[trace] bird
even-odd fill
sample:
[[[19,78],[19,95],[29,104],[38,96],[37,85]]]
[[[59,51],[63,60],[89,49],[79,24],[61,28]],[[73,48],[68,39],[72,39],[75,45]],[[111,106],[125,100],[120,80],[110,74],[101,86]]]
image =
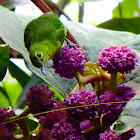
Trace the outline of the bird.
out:
[[[67,38],[66,40],[67,29],[59,19],[59,18],[56,14],[56,13],[51,11],[51,12],[44,13],[44,14],[33,20],[26,25],[24,32],[24,42],[25,46],[29,52],[29,57],[31,61],[31,62],[35,67],[40,68],[43,74],[46,75],[46,73],[45,68],[47,63],[50,59],[54,57],[61,52],[61,49],[65,39],[68,45],[69,44],[73,45]]]

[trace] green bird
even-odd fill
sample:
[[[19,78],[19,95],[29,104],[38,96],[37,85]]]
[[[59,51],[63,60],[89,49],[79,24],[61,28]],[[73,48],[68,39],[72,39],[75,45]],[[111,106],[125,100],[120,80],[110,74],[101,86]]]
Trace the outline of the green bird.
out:
[[[27,48],[29,52],[29,56],[32,63],[35,67],[40,68],[43,74],[46,75],[45,70],[46,65],[48,61],[49,60],[60,52],[65,39],[69,45],[71,42],[67,39],[66,38],[67,29],[65,27],[59,19],[57,15],[53,12],[49,12],[47,13],[46,13],[36,19],[35,19],[28,24],[25,29],[24,36],[25,47]]]

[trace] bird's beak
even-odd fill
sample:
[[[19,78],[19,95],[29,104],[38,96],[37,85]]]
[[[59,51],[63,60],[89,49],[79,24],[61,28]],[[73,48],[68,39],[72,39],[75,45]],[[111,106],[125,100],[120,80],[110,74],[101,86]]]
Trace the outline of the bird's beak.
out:
[[[45,68],[45,63],[46,62],[42,61],[42,65],[41,70],[44,75],[46,75]]]

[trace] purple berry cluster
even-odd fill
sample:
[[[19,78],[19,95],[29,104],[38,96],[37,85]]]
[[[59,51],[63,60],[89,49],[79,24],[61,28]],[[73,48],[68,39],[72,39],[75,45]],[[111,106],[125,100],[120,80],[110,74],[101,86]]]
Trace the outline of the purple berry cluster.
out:
[[[132,87],[124,85],[120,86],[118,86],[119,92],[118,94],[114,93],[111,91],[107,91],[103,94],[99,96],[99,103],[106,103],[108,104],[95,105],[98,103],[98,99],[95,93],[90,91],[86,89],[82,89],[78,91],[75,93],[69,95],[63,102],[61,101],[57,101],[53,103],[53,107],[51,109],[52,111],[41,116],[40,115],[39,121],[42,126],[43,126],[43,130],[36,136],[36,140],[42,139],[59,140],[92,140],[90,139],[105,140],[111,139],[118,140],[129,140],[129,138],[134,136],[136,131],[132,130],[127,132],[122,134],[122,135],[116,137],[114,136],[115,132],[115,130],[105,130],[104,132],[96,131],[99,133],[94,133],[87,137],[81,133],[94,128],[92,123],[90,119],[96,117],[100,114],[103,114],[103,120],[109,124],[110,125],[117,120],[120,114],[125,106],[125,103],[116,103],[122,101],[127,101],[129,100],[136,94]],[[107,103],[109,102],[116,102],[114,103]],[[43,89],[46,87],[45,85]],[[97,113],[98,110],[99,114]],[[53,98],[54,94],[52,97]]]
[[[81,107],[77,107],[72,109],[68,109],[68,111],[72,119],[76,120],[80,120],[81,121],[85,119],[89,119],[91,116],[95,116],[96,105],[88,106],[84,106],[82,107],[82,105],[97,104],[97,97],[95,93],[85,89],[81,89],[81,90],[73,94],[70,94],[66,100],[65,99],[66,106],[71,107],[77,106],[81,106]]]
[[[98,63],[102,68],[104,70],[108,71],[110,73],[115,73],[119,72],[124,73],[130,73],[133,69],[134,71],[136,64],[137,66],[138,59],[136,54],[132,49],[125,46],[110,46],[112,47],[105,48],[99,53],[98,58]]]
[[[99,140],[128,140],[132,137],[135,136],[135,132],[134,129],[132,129],[120,135],[115,137],[115,130],[107,130],[103,132],[105,133],[101,133],[100,136]]]
[[[115,129],[116,125],[113,124],[118,122],[117,121],[127,102],[134,97],[136,93],[133,87],[125,85],[117,85],[117,72],[123,73],[129,73],[136,67],[138,60],[136,53],[129,48],[125,46],[112,46],[108,48],[103,49],[99,54],[98,63],[85,63],[86,59],[83,52],[81,48],[70,46],[64,46],[60,54],[53,58],[53,68],[55,68],[55,72],[59,74],[62,78],[63,77],[70,79],[75,76],[77,81],[79,85],[79,90],[77,90],[73,93],[71,93],[62,101],[57,100],[53,91],[49,89],[49,86],[45,85],[37,85],[31,86],[27,92],[26,97],[26,104],[28,107],[19,117],[23,116],[23,118],[19,121],[14,120],[14,123],[6,123],[6,119],[13,116],[13,112],[8,109],[4,108],[0,108],[0,124],[5,123],[6,124],[0,125],[0,140],[13,140],[13,132],[16,128],[15,122],[21,126],[25,121],[24,115],[28,115],[30,112],[37,119],[39,124],[36,130],[31,133],[29,132],[23,133],[23,137],[29,133],[30,139],[39,140],[128,140],[135,135],[135,131],[136,130],[132,129],[116,137],[115,136]],[[24,124],[22,131],[28,129]],[[90,90],[87,89],[87,83],[91,86]]]
[[[53,58],[53,68],[54,68],[56,73],[58,73],[61,77],[65,77],[69,79],[73,78],[75,73],[75,72],[80,71],[78,72],[82,73],[84,69],[84,64],[86,61],[85,55],[84,54],[81,48],[74,47],[68,46],[64,46],[62,49],[62,53],[59,55]]]
[[[12,140],[13,138],[13,134],[12,131],[13,133],[16,129],[16,125],[17,126],[15,123],[6,123],[6,120],[4,119],[6,119],[13,116],[14,114],[12,113],[14,112],[6,108],[1,108],[0,106],[0,124],[5,123],[7,124],[1,125],[0,126],[0,139],[3,140]]]
[[[75,140],[86,140],[86,138],[81,134],[82,129],[87,129],[91,127],[90,121],[85,119],[88,119],[93,116],[95,116],[96,105],[95,104],[97,104],[97,97],[95,93],[87,90],[85,89],[81,89],[81,90],[77,92],[74,94],[70,94],[63,102],[61,101],[56,101],[53,105],[52,112],[47,113],[41,116],[40,117],[40,123],[43,127],[44,128],[41,132],[41,133],[37,135],[38,138],[42,137],[46,137],[47,136],[43,133],[49,133],[49,136],[52,137],[53,140],[63,140],[61,139],[68,140],[68,139]],[[90,105],[88,104],[93,104],[92,106],[85,106],[77,108],[73,108],[71,109],[68,107],[72,107],[84,105]]]
[[[119,90],[118,94],[114,93],[111,91],[107,91],[102,95],[99,97],[99,102],[102,103],[107,103],[109,104],[102,104],[98,107],[100,107],[100,110],[103,115],[103,119],[105,119],[105,121],[109,121],[111,124],[118,119],[119,116],[124,108],[126,104],[127,103],[116,103],[119,102],[124,101],[128,101],[133,97],[136,95],[136,94],[133,88],[129,86],[123,85],[122,86],[118,86],[118,90]],[[112,102],[112,103],[108,103],[110,102]]]
[[[31,87],[28,91],[26,95],[27,102],[26,103],[29,107],[30,108],[32,113],[34,114],[35,113],[39,113],[44,112],[51,109],[52,108],[54,103],[56,100],[55,98],[51,98],[56,94],[52,91],[51,91],[47,85],[46,86],[42,85],[35,85]]]
[[[27,104],[31,110],[32,113],[39,113],[45,111],[49,111],[51,112],[46,112],[42,115],[38,117],[40,123],[43,128],[41,132],[36,135],[36,140],[42,139],[55,140],[110,140],[108,139],[117,140],[128,140],[135,135],[135,130],[133,129],[120,135],[115,138],[115,127],[111,131],[110,127],[118,118],[125,106],[127,101],[128,101],[136,95],[135,90],[130,86],[122,85],[118,86],[116,85],[117,93],[113,89],[107,88],[100,91],[97,84],[100,83],[102,86],[102,81],[95,82],[91,80],[93,87],[96,85],[95,91],[90,91],[85,88],[82,88],[78,91],[74,93],[69,94],[67,98],[63,101],[58,101],[54,98],[55,94],[47,86],[41,85],[36,85],[31,87],[27,93],[26,97],[27,99]],[[135,52],[131,49],[125,46],[113,46],[103,49],[99,55],[98,63],[102,68],[104,70],[111,74],[106,75],[108,76],[118,72],[125,73],[129,73],[136,67],[138,59]],[[69,79],[74,77],[76,72],[81,72],[81,77],[85,66],[84,65],[86,59],[81,49],[76,47],[68,46],[64,46],[62,50],[61,54],[53,58],[53,68],[55,68],[55,72],[59,74],[61,77],[65,77]],[[110,84],[112,84],[111,82],[106,81]],[[98,71],[98,77],[99,75],[99,68]],[[87,79],[90,81],[89,76]]]

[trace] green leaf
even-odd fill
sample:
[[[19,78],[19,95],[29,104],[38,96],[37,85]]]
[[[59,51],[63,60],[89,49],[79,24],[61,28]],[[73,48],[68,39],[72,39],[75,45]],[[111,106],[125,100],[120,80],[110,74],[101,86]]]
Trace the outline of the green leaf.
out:
[[[132,18],[138,16],[139,14],[138,0],[122,0],[124,1],[120,3],[120,9],[118,5],[115,9],[114,7],[113,14],[113,18],[117,18],[121,16],[120,15],[119,11],[123,11],[121,13],[123,18]]]
[[[14,62],[9,61],[9,71],[13,78],[14,77],[17,81],[18,79],[18,81],[21,85],[23,87],[27,84],[30,78],[29,76],[18,67],[13,63]]]
[[[3,107],[8,108],[11,103],[9,98],[5,90],[1,85],[0,87],[0,107]]]
[[[0,68],[1,66],[0,71],[0,81],[2,81],[5,76],[7,69],[8,62],[9,60],[9,49],[8,45],[0,45]]]
[[[12,106],[14,106],[16,104],[19,97],[22,91],[22,88],[19,82],[17,81],[15,80],[17,79],[12,79],[12,81],[5,81],[4,83],[4,87],[6,92],[8,96]]]
[[[97,27],[108,29],[120,31],[126,31],[131,32],[136,34],[140,34],[140,19],[139,17],[137,18],[129,18],[131,19],[125,18],[114,18],[110,20],[105,22],[98,25]]]
[[[118,122],[117,125],[116,130],[116,134],[115,134],[116,136],[121,134],[131,129],[135,129],[136,135],[137,136],[130,138],[133,140],[139,140],[140,138],[140,132],[139,134],[140,130],[140,91],[126,104],[126,105],[119,118],[117,122]]]
[[[33,131],[37,126],[39,124],[35,121],[30,119],[26,119],[27,124],[29,128],[29,131]]]

